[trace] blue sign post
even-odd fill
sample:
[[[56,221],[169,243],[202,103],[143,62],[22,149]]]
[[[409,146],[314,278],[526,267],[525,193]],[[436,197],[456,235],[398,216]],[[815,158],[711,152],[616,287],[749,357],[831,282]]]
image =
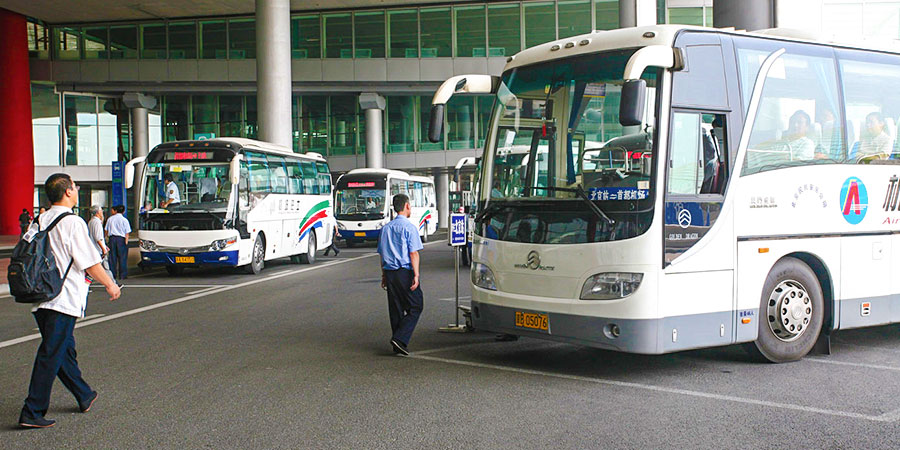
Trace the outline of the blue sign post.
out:
[[[114,161],[111,163],[112,171],[112,183],[111,202],[110,206],[122,205],[126,207],[126,213],[127,211],[127,206],[126,193],[124,181],[124,168],[127,162],[123,161]]]
[[[467,236],[466,229],[467,218],[466,214],[460,214],[454,213],[449,216],[449,224],[448,243],[454,249],[455,283],[456,319],[455,323],[439,329],[439,331],[450,332],[467,332],[466,326],[460,326],[459,319],[459,253],[460,247],[466,245]]]

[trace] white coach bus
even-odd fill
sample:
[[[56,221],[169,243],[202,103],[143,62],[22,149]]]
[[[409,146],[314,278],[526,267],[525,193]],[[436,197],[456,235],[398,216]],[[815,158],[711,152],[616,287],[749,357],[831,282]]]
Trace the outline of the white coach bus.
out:
[[[900,167],[895,159],[900,100],[900,53],[812,41],[780,29],[753,33],[680,26],[654,26],[596,32],[543,44],[510,57],[501,77],[477,75],[455,77],[444,83],[433,99],[431,137],[439,139],[444,105],[453,94],[496,93],[495,107],[484,153],[474,244],[472,318],[476,328],[638,353],[654,354],[739,343],[774,363],[799,359],[815,348],[827,352],[832,330],[900,322],[900,215]],[[516,148],[524,144],[530,149],[526,160]]]
[[[249,273],[260,273],[266,260],[289,256],[293,262],[314,263],[317,249],[331,245],[336,226],[331,205],[331,178],[326,160],[317,153],[297,154],[282,146],[241,138],[217,138],[209,140],[171,142],[158,145],[145,157],[135,158],[126,165],[125,181],[130,184],[134,180],[135,164],[146,162],[140,180],[141,198],[151,206],[139,226],[141,257],[144,266],[165,266],[170,274],[179,274],[187,267],[214,266],[244,266]],[[179,201],[168,203],[171,190]]]
[[[427,242],[428,236],[436,232],[438,217],[434,184],[430,177],[412,176],[403,171],[384,169],[354,169],[338,178],[335,187],[336,216],[339,233],[349,246],[368,241],[377,241],[381,228],[389,222],[394,216],[391,200],[394,195],[403,193],[409,195],[412,211],[410,219],[418,229],[423,242]]]

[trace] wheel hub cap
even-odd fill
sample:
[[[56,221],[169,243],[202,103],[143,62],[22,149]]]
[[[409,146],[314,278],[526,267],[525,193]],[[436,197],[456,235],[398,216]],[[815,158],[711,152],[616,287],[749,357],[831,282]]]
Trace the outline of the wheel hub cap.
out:
[[[805,287],[800,283],[794,280],[784,280],[776,286],[770,295],[767,308],[768,324],[774,335],[779,339],[786,342],[795,340],[801,336],[808,326],[812,316],[812,302]]]

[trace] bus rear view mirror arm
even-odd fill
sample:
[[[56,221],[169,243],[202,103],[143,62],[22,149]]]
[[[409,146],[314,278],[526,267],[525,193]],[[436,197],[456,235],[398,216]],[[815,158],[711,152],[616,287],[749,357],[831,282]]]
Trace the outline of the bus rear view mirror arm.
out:
[[[147,156],[141,156],[132,159],[126,163],[124,170],[124,180],[125,189],[131,189],[134,183],[135,170],[135,166],[145,161]]]
[[[646,96],[647,82],[640,78],[647,67],[660,67],[666,69],[680,69],[682,59],[677,49],[661,45],[655,45],[642,48],[634,53],[626,65],[623,77],[624,81],[621,92],[619,121],[622,126],[638,126],[642,124],[646,106]]]
[[[500,77],[488,75],[462,75],[452,77],[445,81],[436,92],[432,101],[432,106],[428,137],[431,142],[441,142],[443,135],[443,123],[444,107],[451,97],[456,94],[496,94],[498,88],[500,84]]]

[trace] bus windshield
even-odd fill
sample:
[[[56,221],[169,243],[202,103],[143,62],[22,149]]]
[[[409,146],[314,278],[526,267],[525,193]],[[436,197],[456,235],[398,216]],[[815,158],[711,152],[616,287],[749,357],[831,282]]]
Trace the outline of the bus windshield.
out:
[[[145,228],[150,230],[169,229],[169,225],[162,226],[162,222],[171,222],[173,214],[177,214],[179,223],[184,222],[181,229],[199,229],[203,230],[223,228],[231,197],[232,185],[229,179],[229,163],[148,163],[145,172],[146,176],[143,207],[149,205],[148,218],[145,222]],[[185,215],[195,216],[189,221]]]
[[[384,218],[386,189],[370,188],[345,188],[336,192],[337,209],[336,218],[340,220],[375,220]]]
[[[491,157],[489,191],[485,194],[495,206],[484,214],[492,217],[485,232],[499,239],[535,243],[576,243],[628,238],[641,233],[649,226],[651,213],[639,214],[651,210],[653,146],[657,69],[648,69],[642,77],[647,81],[647,115],[642,126],[622,127],[618,119],[619,103],[625,65],[635,50],[630,49],[583,55],[516,68],[503,74],[494,113],[493,137],[485,153]],[[527,231],[520,231],[517,220],[531,223]]]

